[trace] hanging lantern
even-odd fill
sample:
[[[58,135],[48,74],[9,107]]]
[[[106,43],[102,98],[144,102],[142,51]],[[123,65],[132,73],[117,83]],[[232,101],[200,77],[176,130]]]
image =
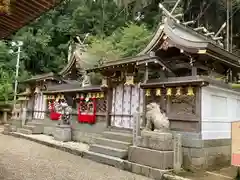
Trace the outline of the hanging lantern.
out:
[[[96,94],[94,93],[92,93],[92,98],[96,98]]]
[[[167,96],[172,96],[172,88],[167,88]]]
[[[97,99],[100,98],[100,93],[96,93],[96,97]]]
[[[59,101],[61,97],[60,95],[57,95],[56,101]]]
[[[107,88],[108,87],[107,83],[107,79],[105,77],[104,79],[103,77],[102,82],[101,88]]]
[[[193,88],[192,87],[188,87],[188,90],[187,95],[190,96],[194,96]]]
[[[145,95],[149,97],[151,95],[150,90],[151,89],[147,89]]]
[[[65,99],[64,95],[61,95],[60,99],[62,100],[66,100]]]
[[[80,96],[77,92],[76,97],[77,100],[78,98],[79,100]]]
[[[178,87],[176,91],[176,96],[181,96],[182,94],[181,90],[183,89],[180,87]]]
[[[104,98],[104,92],[101,92],[100,94],[100,98]]]
[[[126,76],[126,80],[125,85],[133,86],[134,84],[134,76]]]
[[[156,90],[156,96],[161,96],[161,89],[159,88],[157,89]]]
[[[81,94],[80,98],[82,101],[85,97],[84,94]]]
[[[88,98],[92,98],[92,93],[89,93],[88,96]]]

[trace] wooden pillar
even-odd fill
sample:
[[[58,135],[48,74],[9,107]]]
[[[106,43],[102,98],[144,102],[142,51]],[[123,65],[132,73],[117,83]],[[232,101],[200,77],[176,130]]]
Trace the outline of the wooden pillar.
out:
[[[202,121],[201,121],[202,119],[201,114],[202,106],[201,102],[202,103],[201,99],[202,93],[202,89],[201,87],[197,87],[195,97],[195,113],[198,119],[198,132],[201,132],[201,125]]]
[[[196,68],[193,64],[191,71],[191,75],[193,76],[197,76],[197,66]]]
[[[148,63],[146,63],[145,66],[145,70],[144,79],[144,83],[146,83],[147,82],[149,78],[149,74]]]
[[[105,91],[106,103],[106,127],[109,128],[107,127],[111,126],[111,114],[110,116],[111,112],[112,104],[113,91],[109,78],[107,82],[108,87],[106,93]]]
[[[144,123],[144,127],[146,124],[146,117],[145,119],[146,115],[146,108],[147,104],[146,97],[146,91],[144,88],[143,93],[143,110],[142,119]],[[144,83],[148,83],[147,82],[149,78],[149,74],[148,63],[146,63],[145,66],[144,82]]]

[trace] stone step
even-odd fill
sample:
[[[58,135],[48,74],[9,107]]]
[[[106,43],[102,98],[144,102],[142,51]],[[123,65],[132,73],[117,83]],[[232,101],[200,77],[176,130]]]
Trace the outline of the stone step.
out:
[[[17,132],[23,134],[28,134],[26,135],[32,134],[32,131],[28,129],[21,128],[17,128]]]
[[[16,132],[17,130],[17,126],[13,125],[10,125],[10,131],[12,132]]]
[[[131,144],[132,146],[132,143],[120,141],[115,140],[111,139],[101,138],[96,138],[95,141],[95,143],[103,146],[106,146],[119,149],[126,149],[126,151]]]
[[[119,128],[111,127],[107,129],[107,131],[114,132],[118,132],[123,133],[132,134],[132,129],[125,129]]]
[[[124,170],[137,174],[148,177],[154,179],[160,179],[158,180],[163,179],[163,176],[164,174],[172,172],[172,170],[164,170],[153,168],[152,167],[139,164],[130,162],[128,161],[124,161]]]
[[[36,134],[42,134],[44,131],[44,126],[43,122],[29,122],[28,121],[27,126],[34,127],[32,126],[36,127],[33,129],[33,133]]]
[[[154,168],[166,170],[167,169],[173,169],[173,151],[161,151],[145,148],[133,146],[131,146],[129,147],[128,156],[128,160],[131,162],[143,165],[152,167]]]
[[[113,147],[104,146],[96,144],[93,144],[91,145],[89,150],[93,152],[94,152],[107,155],[115,157],[124,159],[125,158],[127,157],[128,153],[128,151],[127,150],[112,148]]]
[[[121,158],[114,157],[107,155],[94,152],[90,151],[86,151],[83,153],[83,157],[100,163],[112,166],[117,168],[124,169],[124,160],[120,159]]]
[[[23,128],[26,129],[32,130],[37,126],[29,125],[23,125]]]
[[[24,125],[23,127],[24,129],[28,129],[32,131],[32,134],[39,134],[44,133],[42,131],[42,127],[41,126],[37,126],[26,124],[28,125]]]
[[[104,133],[103,131],[103,136],[104,138],[116,140],[126,142],[132,143],[132,137],[133,135],[129,133],[116,132],[106,131]]]

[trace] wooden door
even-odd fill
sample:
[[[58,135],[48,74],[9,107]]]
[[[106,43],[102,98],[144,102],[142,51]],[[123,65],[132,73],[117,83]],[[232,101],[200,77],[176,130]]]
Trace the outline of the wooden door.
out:
[[[143,91],[138,85],[132,86],[124,86],[122,83],[115,88],[113,90],[113,96],[111,112],[111,126],[113,126],[121,128],[132,129],[133,127],[133,114],[138,111],[142,114],[143,108]]]
[[[34,105],[34,116],[33,114],[34,119],[44,119],[45,112],[46,108],[46,101],[42,92],[41,93],[37,93],[35,94]]]

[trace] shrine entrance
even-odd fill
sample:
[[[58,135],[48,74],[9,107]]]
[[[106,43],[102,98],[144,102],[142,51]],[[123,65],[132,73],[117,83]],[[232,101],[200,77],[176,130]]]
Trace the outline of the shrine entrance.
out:
[[[114,88],[113,89],[112,103],[111,114],[111,126],[120,128],[133,129],[133,116],[138,110],[141,114],[143,111],[143,91],[138,85],[130,86],[122,84],[121,84]]]

